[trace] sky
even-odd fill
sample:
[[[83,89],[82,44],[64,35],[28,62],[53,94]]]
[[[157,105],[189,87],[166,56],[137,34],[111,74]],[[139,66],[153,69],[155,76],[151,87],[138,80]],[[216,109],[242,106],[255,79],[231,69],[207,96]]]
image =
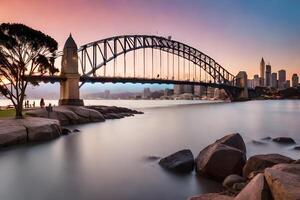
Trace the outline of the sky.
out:
[[[241,70],[247,71],[249,77],[252,78],[254,74],[259,74],[259,65],[261,58],[272,65],[272,71],[276,72],[281,69],[286,69],[289,79],[293,73],[300,73],[300,0],[253,0],[249,1],[243,0],[68,0],[0,0],[0,22],[12,22],[23,23],[29,26],[42,31],[57,40],[61,49],[70,32],[71,32],[78,46],[94,41],[115,35],[132,34],[151,34],[163,36],[171,35],[173,39],[194,47],[207,54],[233,74],[237,74]]]

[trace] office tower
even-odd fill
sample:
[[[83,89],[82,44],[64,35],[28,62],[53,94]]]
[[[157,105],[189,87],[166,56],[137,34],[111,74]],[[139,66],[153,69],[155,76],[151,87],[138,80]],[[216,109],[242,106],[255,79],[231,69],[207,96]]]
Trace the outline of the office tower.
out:
[[[297,74],[293,74],[292,77],[292,87],[298,87],[299,85],[299,78]]]
[[[263,86],[267,87],[270,87],[271,85],[271,65],[266,65],[265,76],[265,85]]]
[[[184,93],[193,93],[193,89],[194,89],[193,85],[184,85],[183,87]]]
[[[280,70],[278,73],[278,88],[280,89],[284,89],[285,88],[286,78],[286,71],[284,70]]]
[[[260,86],[260,80],[259,75],[255,74],[257,75],[254,75],[253,82],[253,88]]]
[[[205,95],[206,89],[204,86],[196,85],[194,87],[194,95],[199,96],[201,97],[204,93]]]
[[[277,73],[272,73],[271,76],[271,87],[274,88],[278,88]]]
[[[265,62],[263,58],[262,59],[260,63],[260,86],[264,86],[265,80]]]

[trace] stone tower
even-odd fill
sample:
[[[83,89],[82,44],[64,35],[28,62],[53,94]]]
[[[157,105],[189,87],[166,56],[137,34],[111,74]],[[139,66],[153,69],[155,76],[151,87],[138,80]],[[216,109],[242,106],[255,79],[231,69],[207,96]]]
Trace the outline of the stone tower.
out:
[[[73,39],[71,33],[70,35],[65,43],[63,51],[62,61],[61,66],[62,66],[61,71],[61,76],[66,77],[66,80],[61,82],[60,85],[60,96],[59,105],[68,105],[83,106],[84,104],[82,99],[80,99],[79,87],[80,75],[78,72],[78,61],[77,46],[74,40]]]

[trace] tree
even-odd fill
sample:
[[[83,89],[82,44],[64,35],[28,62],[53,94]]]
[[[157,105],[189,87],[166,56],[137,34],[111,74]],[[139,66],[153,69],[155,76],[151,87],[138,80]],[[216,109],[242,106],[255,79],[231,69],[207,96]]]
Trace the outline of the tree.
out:
[[[16,118],[22,118],[23,105],[26,89],[29,83],[36,85],[39,83],[33,81],[29,82],[26,76],[35,75],[53,74],[59,71],[54,66],[54,58],[58,44],[53,38],[41,32],[22,24],[18,24],[2,23],[0,26],[0,92],[7,98],[11,100],[16,110]]]

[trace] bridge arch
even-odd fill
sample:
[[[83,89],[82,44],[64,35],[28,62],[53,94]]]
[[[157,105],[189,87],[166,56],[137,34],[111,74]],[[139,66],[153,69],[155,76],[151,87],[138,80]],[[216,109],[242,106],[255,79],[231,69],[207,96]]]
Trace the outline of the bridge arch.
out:
[[[151,35],[122,35],[108,38],[89,43],[79,47],[78,52],[80,59],[80,66],[83,74],[81,75],[88,77],[92,76],[95,77],[96,75],[96,71],[100,69],[108,63],[116,58],[129,52],[141,49],[151,48],[159,50],[176,55],[185,59],[193,63],[202,69],[213,78],[214,82],[220,84],[233,85],[235,77],[228,71],[209,56],[198,50],[190,46],[180,42],[163,37],[159,36]]]

